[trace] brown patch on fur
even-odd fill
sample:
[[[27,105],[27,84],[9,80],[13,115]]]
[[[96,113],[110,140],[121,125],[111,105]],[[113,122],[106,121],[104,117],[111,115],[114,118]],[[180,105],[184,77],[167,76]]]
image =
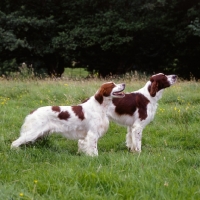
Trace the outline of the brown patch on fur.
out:
[[[32,114],[38,109],[36,109],[32,111],[29,113]]]
[[[72,109],[76,115],[77,115],[79,119],[84,120],[85,118],[82,108],[82,106],[72,106]]]
[[[103,84],[95,95],[95,99],[101,104],[103,103],[103,97],[107,97],[110,96],[112,90],[115,86],[116,85],[112,82],[107,83]]]
[[[158,84],[155,80],[150,86],[149,89],[150,94],[152,97],[156,97],[155,96],[158,91]]]
[[[52,106],[52,111],[59,112],[61,111],[59,106]]]
[[[156,94],[159,90],[164,89],[171,86],[170,85],[170,84],[167,78],[164,74],[157,74],[159,75],[155,75],[150,78],[151,84],[148,89],[150,93],[151,96],[154,97],[155,97]]]
[[[101,94],[97,93],[96,95],[95,93],[95,98],[99,103],[100,104],[104,103],[103,102],[103,96]]]
[[[149,102],[149,100],[143,95],[139,93],[131,93],[129,94],[125,94],[125,97],[121,98],[115,98],[113,99],[113,103],[116,107],[115,110],[119,115],[123,115],[126,114],[132,116],[136,110],[137,109],[138,109],[139,117],[142,120],[146,119],[147,115],[147,105]]]
[[[63,111],[58,114],[58,118],[62,120],[68,120],[69,117],[70,119],[70,113],[69,115],[68,111]]]

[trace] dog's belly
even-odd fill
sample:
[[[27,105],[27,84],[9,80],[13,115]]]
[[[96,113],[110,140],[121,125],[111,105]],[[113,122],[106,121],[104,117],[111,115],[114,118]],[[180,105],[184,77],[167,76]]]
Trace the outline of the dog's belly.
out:
[[[75,131],[73,132],[62,132],[61,134],[68,139],[74,140],[83,139],[86,137],[86,132],[84,131]]]
[[[53,133],[58,133],[65,137],[69,139],[76,140],[80,139],[84,139],[87,134],[87,130],[85,126],[82,124],[83,125],[77,124],[79,125],[75,124],[70,124],[70,125],[66,123],[64,123],[60,124],[62,123],[58,124],[61,126],[57,126],[59,125],[57,124],[52,125],[51,130],[50,128],[52,134]]]
[[[114,116],[109,116],[109,119],[123,126],[131,126],[133,125],[135,121],[135,117],[134,116],[124,115],[119,116],[117,115],[112,115]]]

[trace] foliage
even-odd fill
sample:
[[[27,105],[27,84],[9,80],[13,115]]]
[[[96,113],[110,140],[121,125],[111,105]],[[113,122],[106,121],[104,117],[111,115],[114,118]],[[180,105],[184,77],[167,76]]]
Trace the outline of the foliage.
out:
[[[200,4],[198,0],[191,1],[185,0],[146,0],[142,1],[132,0],[88,0],[72,1],[54,0],[38,1],[9,0],[0,2],[0,65],[5,61],[15,59],[19,66],[22,62],[26,62],[28,66],[32,64],[35,69],[46,68],[49,74],[53,74],[59,77],[63,72],[65,67],[70,67],[73,60],[80,66],[86,68],[90,73],[97,72],[101,76],[105,76],[111,74],[120,74],[136,70],[151,72],[174,72],[186,78],[190,78],[191,74],[197,78],[200,78],[200,67],[199,63],[200,45],[199,23],[200,15]]]
[[[10,143],[19,136],[19,131],[25,117],[30,111],[38,107],[48,105],[72,105],[80,103],[82,100],[94,94],[100,84],[102,84],[102,80],[95,79],[75,81],[63,80],[52,80],[48,79],[44,80],[12,80],[0,79],[0,110],[1,114],[0,127],[0,156],[1,162],[0,185],[1,199],[47,199],[49,200],[60,199],[153,199],[157,200],[164,199],[191,199],[196,200],[200,198],[199,187],[200,183],[199,174],[200,167],[199,148],[200,140],[199,123],[200,117],[199,113],[200,107],[200,101],[198,95],[200,91],[199,82],[180,82],[169,88],[164,92],[163,97],[160,101],[157,113],[153,122],[146,127],[143,133],[143,145],[141,154],[133,154],[128,151],[125,146],[125,140],[126,128],[111,122],[108,133],[100,139],[98,144],[99,156],[94,158],[76,154],[77,150],[77,141],[71,141],[57,135],[52,135],[44,140],[29,146],[22,147],[18,151],[10,150]],[[131,81],[126,80],[127,85],[126,90],[128,92],[138,89],[145,84],[145,80],[138,80],[138,77],[133,76]],[[119,83],[125,80],[118,80]]]
[[[199,36],[200,38],[200,25],[199,18],[196,18],[195,20],[191,22],[191,23],[188,27],[191,31],[193,34],[194,35]]]
[[[0,74],[4,75],[3,76],[7,75],[7,74],[12,72],[13,70],[17,70],[17,66],[16,59],[11,59],[13,60],[5,60],[2,64],[1,62]]]

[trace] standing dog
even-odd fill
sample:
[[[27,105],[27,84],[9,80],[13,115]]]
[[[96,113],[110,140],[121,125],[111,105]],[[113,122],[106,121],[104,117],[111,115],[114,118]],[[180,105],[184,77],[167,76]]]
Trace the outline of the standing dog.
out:
[[[146,126],[148,124],[152,121],[156,112],[158,99],[161,99],[164,89],[170,86],[175,83],[177,79],[177,75],[166,75],[159,73],[160,74],[153,75],[150,79],[145,85],[145,86],[137,91],[125,95],[125,97],[121,99],[113,99],[111,105],[108,110],[108,117],[112,120],[122,125],[127,126],[126,145],[131,151],[135,151],[140,152],[141,150],[142,131]]]
[[[109,120],[107,116],[107,109],[111,102],[113,98],[120,98],[124,97],[124,93],[122,92],[125,88],[125,84],[116,84],[112,82],[109,82],[102,85],[96,93],[85,102],[79,105],[73,106],[51,106],[41,107],[29,114],[25,119],[24,123],[21,128],[20,137],[12,143],[11,147],[18,147],[23,144],[33,142],[39,138],[43,137],[48,134],[55,132],[59,133],[69,139],[78,139],[78,149],[79,151],[91,156],[98,155],[97,142],[100,137],[102,137],[107,130],[109,125]]]

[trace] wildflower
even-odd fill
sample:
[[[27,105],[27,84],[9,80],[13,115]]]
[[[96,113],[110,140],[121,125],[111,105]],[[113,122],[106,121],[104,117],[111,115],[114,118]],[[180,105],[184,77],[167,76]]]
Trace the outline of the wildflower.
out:
[[[20,193],[19,196],[22,197],[25,195],[22,193]]]
[[[37,184],[38,182],[38,180],[34,180],[34,184]]]
[[[167,187],[168,187],[168,183],[169,182],[165,181],[164,186]]]

